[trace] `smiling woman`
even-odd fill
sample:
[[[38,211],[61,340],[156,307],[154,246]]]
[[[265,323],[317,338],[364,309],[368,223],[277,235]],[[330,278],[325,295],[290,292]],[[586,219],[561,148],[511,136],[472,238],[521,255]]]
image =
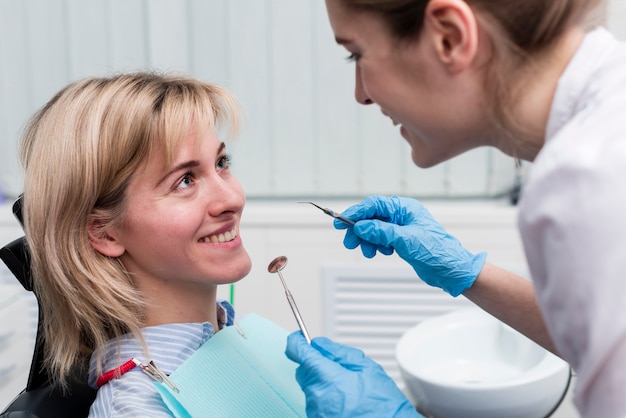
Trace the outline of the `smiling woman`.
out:
[[[216,130],[224,124],[235,130],[237,123],[237,107],[229,94],[217,86],[184,77],[137,72],[108,78],[89,78],[70,85],[59,92],[29,121],[22,144],[22,161],[25,168],[24,209],[25,230],[31,255],[35,287],[41,298],[47,367],[58,384],[64,385],[77,365],[90,361],[89,382],[100,387],[90,416],[170,416],[147,375],[134,368],[117,380],[97,379],[108,369],[106,376],[115,376],[120,365],[131,357],[146,363],[151,359],[166,375],[171,373],[213,334],[234,321],[234,310],[227,302],[216,302],[216,285],[238,281],[250,272],[251,262],[239,234],[239,224],[245,201],[243,190],[231,172],[225,144],[216,137]]]

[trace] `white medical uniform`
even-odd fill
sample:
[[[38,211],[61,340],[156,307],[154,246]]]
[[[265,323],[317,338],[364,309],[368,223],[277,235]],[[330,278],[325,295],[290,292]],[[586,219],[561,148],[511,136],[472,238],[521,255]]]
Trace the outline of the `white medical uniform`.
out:
[[[560,79],[550,114],[545,145],[535,161],[521,200],[519,224],[530,269],[544,317],[559,352],[573,367],[578,377],[573,399],[584,418],[626,417],[626,45],[617,41],[605,29],[596,29],[588,35]]]

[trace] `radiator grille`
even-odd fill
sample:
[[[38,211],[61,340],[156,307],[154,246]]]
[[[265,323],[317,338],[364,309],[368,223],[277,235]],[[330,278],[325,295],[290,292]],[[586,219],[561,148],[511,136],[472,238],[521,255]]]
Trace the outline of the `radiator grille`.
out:
[[[359,266],[323,266],[322,271],[324,279],[324,333],[337,342],[361,348],[366,354],[382,365],[399,386],[403,386],[395,358],[395,345],[403,333],[424,319],[443,314],[472,304],[463,297],[452,298],[441,290],[427,285],[419,279],[411,267],[407,265],[378,265],[366,267]]]

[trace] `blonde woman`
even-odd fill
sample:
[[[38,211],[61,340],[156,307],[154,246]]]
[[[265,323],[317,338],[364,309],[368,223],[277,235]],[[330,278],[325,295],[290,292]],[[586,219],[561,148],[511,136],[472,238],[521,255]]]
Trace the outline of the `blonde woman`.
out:
[[[237,126],[237,110],[233,98],[220,87],[180,76],[145,73],[135,73],[103,78],[89,78],[69,85],[48,102],[29,122],[21,146],[21,159],[25,169],[24,222],[36,289],[41,299],[46,366],[56,383],[65,387],[75,367],[89,363],[89,384],[99,389],[89,416],[102,417],[170,416],[148,377],[139,367],[119,367],[133,357],[145,366],[151,359],[162,372],[169,375],[203,343],[223,327],[233,323],[234,311],[228,303],[215,301],[217,285],[238,281],[249,273],[252,264],[239,236],[239,224],[245,201],[244,192],[230,170],[229,157],[217,133],[221,127],[233,132]]]
[[[534,162],[520,201],[519,226],[531,275],[531,282],[486,262],[486,254],[469,252],[434,219],[420,202],[408,198],[372,196],[342,213],[357,223],[346,231],[345,247],[360,248],[366,257],[395,252],[410,264],[421,279],[455,296],[460,294],[568,361],[578,376],[573,397],[582,417],[626,417],[626,293],[624,289],[626,265],[626,194],[622,180],[626,177],[626,47],[603,28],[589,28],[600,0],[325,0],[329,18],[337,42],[345,49],[355,67],[355,98],[361,105],[378,105],[411,147],[411,158],[418,167],[428,168],[480,146],[490,146],[518,159]],[[307,412],[317,416],[416,416],[401,393],[389,383],[390,379],[357,359],[363,354],[322,339],[307,345],[301,335],[292,334],[286,352],[301,365],[297,377],[307,396]],[[345,223],[335,222],[336,227],[346,229]]]

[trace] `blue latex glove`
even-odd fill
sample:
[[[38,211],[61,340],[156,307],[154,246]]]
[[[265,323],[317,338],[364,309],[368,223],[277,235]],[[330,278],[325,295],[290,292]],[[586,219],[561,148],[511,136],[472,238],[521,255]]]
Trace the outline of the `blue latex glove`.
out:
[[[473,254],[464,248],[456,238],[447,233],[418,200],[403,197],[369,196],[361,202],[348,208],[341,215],[358,222],[350,228],[344,223],[335,219],[334,225],[336,229],[347,229],[344,241],[345,248],[354,249],[360,246],[364,256],[368,258],[374,257],[377,251],[389,256],[395,251],[399,256],[410,264],[422,280],[432,286],[439,287],[453,296],[458,296],[472,285],[486,262],[486,253]]]
[[[309,345],[299,330],[288,336],[286,354],[291,360],[300,364],[296,371],[296,379],[305,393],[307,417],[368,417],[377,418],[384,417],[411,418],[422,417],[415,409],[389,376],[384,371],[382,367],[368,357],[360,350],[335,343],[324,337],[315,337]]]

